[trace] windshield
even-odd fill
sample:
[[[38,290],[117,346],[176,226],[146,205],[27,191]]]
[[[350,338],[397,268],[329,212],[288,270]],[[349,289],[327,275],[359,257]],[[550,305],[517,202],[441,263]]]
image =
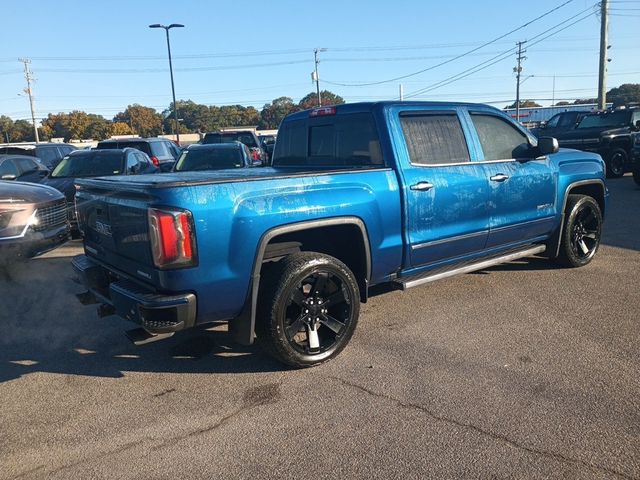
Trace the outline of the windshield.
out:
[[[204,144],[228,143],[238,141],[246,145],[251,148],[259,147],[258,146],[254,138],[250,133],[236,132],[227,132],[223,133],[210,133],[206,134],[202,142]]]
[[[65,156],[49,176],[53,178],[70,177],[83,177],[104,176],[117,175],[122,173],[122,152],[104,151],[95,150],[80,154]]]
[[[578,129],[591,128],[611,128],[628,126],[629,120],[629,111],[619,111],[610,113],[595,115],[589,115],[585,116],[577,127]]]
[[[243,168],[243,158],[239,148],[216,148],[214,149],[197,149],[184,151],[176,164],[175,171],[217,170],[222,169]]]

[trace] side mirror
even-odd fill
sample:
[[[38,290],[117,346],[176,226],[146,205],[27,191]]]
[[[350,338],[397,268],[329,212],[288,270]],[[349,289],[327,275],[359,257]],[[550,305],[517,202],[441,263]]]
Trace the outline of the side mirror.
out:
[[[537,152],[538,156],[542,156],[550,154],[557,153],[559,149],[559,144],[557,139],[553,137],[540,137],[538,140]]]
[[[636,131],[640,131],[640,120],[637,120],[635,123],[635,127]]]
[[[4,180],[16,180],[17,176],[13,174],[4,174],[6,175],[2,175],[1,179]]]

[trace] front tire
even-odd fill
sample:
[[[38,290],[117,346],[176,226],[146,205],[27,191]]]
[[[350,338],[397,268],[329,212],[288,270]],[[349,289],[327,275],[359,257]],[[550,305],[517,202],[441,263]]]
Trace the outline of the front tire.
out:
[[[565,222],[563,226],[559,255],[556,260],[562,265],[568,267],[580,267],[589,263],[593,258],[599,246],[602,229],[602,213],[596,200],[589,196],[583,195],[569,195],[565,212]]]
[[[300,252],[288,256],[274,264],[265,266],[259,294],[258,315],[256,322],[256,331],[259,341],[268,353],[284,364],[298,368],[315,366],[337,356],[347,344],[352,336],[359,318],[360,294],[356,278],[346,265],[337,259],[328,255],[311,252]]]
[[[640,165],[636,165],[633,170],[633,178],[635,182],[639,187],[640,185]]]
[[[615,148],[610,154],[606,162],[607,172],[607,177],[612,178],[618,178],[623,176],[625,171],[625,167],[627,162],[627,153],[624,149],[620,148]]]

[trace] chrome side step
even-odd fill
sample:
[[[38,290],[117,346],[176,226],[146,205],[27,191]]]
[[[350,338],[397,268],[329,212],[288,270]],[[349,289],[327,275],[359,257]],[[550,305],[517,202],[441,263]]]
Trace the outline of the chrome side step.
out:
[[[394,283],[399,284],[402,290],[414,287],[456,275],[485,269],[500,264],[509,262],[520,258],[532,256],[541,253],[545,251],[546,245],[527,246],[527,248],[509,252],[498,256],[482,259],[473,263],[468,263],[427,272],[417,275],[396,279]]]

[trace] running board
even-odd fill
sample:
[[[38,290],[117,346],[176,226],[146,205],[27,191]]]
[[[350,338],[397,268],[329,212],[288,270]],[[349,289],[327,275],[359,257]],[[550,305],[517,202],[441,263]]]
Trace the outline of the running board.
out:
[[[481,259],[472,263],[459,264],[441,269],[432,270],[427,272],[402,278],[398,278],[393,282],[400,286],[403,290],[460,274],[463,274],[485,269],[500,264],[509,262],[524,257],[529,257],[544,252],[547,247],[544,245],[537,245],[533,246],[527,246],[527,248],[514,251],[513,250],[508,253],[493,257]]]

